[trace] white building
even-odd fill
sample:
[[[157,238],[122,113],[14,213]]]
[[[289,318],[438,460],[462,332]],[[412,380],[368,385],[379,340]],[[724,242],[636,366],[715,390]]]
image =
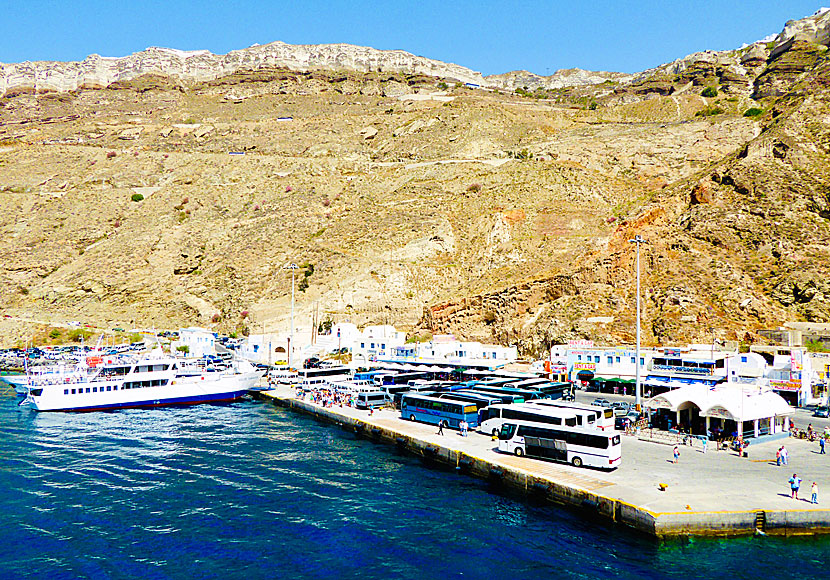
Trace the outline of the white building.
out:
[[[201,357],[205,355],[212,355],[216,354],[215,346],[216,340],[216,336],[212,331],[202,328],[194,327],[179,329],[179,339],[172,342],[171,346],[174,351],[180,353],[183,351],[177,351],[178,347],[187,347],[187,354],[184,356],[193,357]]]
[[[463,366],[497,368],[515,362],[518,358],[518,352],[515,346],[488,345],[477,342],[468,342],[456,341],[452,335],[437,335],[427,342],[406,344],[396,347],[389,362],[412,362],[442,364],[449,364],[453,366]]]

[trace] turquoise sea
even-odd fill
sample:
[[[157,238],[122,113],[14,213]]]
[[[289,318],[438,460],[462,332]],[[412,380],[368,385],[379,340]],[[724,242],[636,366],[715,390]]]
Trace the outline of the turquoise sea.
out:
[[[722,540],[693,539],[661,543],[623,527],[588,521],[561,507],[530,502],[460,473],[424,463],[389,446],[361,439],[335,427],[259,402],[84,414],[38,413],[17,405],[18,398],[0,397],[0,516],[4,533],[0,548],[0,578],[65,578],[232,579],[283,578],[438,579],[629,578],[633,579],[742,578],[830,579],[830,539],[753,537]]]

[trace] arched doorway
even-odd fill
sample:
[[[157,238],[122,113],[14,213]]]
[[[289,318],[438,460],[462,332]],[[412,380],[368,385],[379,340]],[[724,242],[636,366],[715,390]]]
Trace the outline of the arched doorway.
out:
[[[693,434],[702,435],[706,435],[706,427],[705,418],[701,417],[701,409],[694,403],[690,401],[685,401],[677,406],[678,420],[678,429]]]

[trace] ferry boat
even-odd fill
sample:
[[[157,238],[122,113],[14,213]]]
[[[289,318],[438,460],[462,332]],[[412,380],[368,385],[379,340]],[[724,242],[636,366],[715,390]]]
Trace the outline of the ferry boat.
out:
[[[40,372],[27,374],[26,397],[21,403],[31,404],[37,411],[94,411],[127,408],[141,408],[239,400],[263,375],[250,363],[241,360],[233,361],[228,364],[188,362],[155,350],[145,355],[88,356],[81,364],[71,367],[51,367]]]

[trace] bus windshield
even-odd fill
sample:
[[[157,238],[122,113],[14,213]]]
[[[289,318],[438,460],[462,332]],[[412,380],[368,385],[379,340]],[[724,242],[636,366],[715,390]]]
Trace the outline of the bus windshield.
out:
[[[517,426],[514,424],[503,424],[501,429],[499,433],[499,440],[508,440],[512,439],[515,433]]]

